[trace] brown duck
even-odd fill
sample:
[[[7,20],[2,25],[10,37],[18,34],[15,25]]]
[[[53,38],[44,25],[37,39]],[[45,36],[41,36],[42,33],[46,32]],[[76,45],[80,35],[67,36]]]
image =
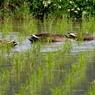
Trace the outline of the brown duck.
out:
[[[30,35],[32,36],[28,39],[32,42],[34,42],[39,40],[43,41],[41,40],[45,41],[58,42],[62,42],[67,40],[67,39],[66,35],[53,34],[45,33],[41,33],[43,34],[38,34]]]
[[[80,40],[87,41],[95,40],[95,37],[92,36],[86,33],[68,33],[66,36],[69,38],[74,39],[78,41]]]
[[[7,44],[9,44],[13,46],[16,46],[17,44],[18,43],[13,40],[0,40],[0,46]]]

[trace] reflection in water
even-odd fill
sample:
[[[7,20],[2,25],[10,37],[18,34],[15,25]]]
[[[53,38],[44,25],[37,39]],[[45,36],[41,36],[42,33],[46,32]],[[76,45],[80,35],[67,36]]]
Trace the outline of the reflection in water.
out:
[[[17,45],[14,49],[13,47],[12,51],[22,52],[20,51],[26,51],[32,48],[33,44],[34,46],[35,44],[30,42],[28,39],[29,37],[28,36],[30,35],[26,36],[26,38],[21,42],[23,43],[19,43],[19,41],[18,42],[19,36],[18,38],[19,33],[18,32],[14,32],[10,33],[9,31],[9,35],[6,36],[6,39],[13,39],[20,44]],[[81,51],[93,51],[93,50],[95,47],[95,40],[91,41],[87,41],[83,42],[71,41],[71,48],[72,46],[71,52],[74,53],[72,54],[77,53]],[[51,44],[43,43],[45,44],[40,43],[40,49],[41,47],[40,52],[50,52],[57,51],[63,49],[63,47],[65,43],[66,42],[57,42],[53,43],[49,43]],[[0,37],[1,38],[3,37],[1,36],[2,34],[1,32],[0,34],[1,34]]]
[[[73,88],[73,94],[70,95],[84,95],[87,90],[88,90],[87,87],[90,83],[86,83],[88,82],[92,82],[93,81],[95,77],[94,75],[95,71],[94,69],[90,69],[88,68],[86,72],[87,74],[87,80],[84,80],[81,84],[80,82],[79,86],[75,86],[75,88]],[[72,41],[71,43],[72,47],[71,45],[72,49],[71,47],[71,55],[75,55],[83,51],[93,51],[93,50],[95,47],[95,41],[83,42]],[[50,43],[46,43],[42,44],[40,41],[40,52],[52,52],[56,51],[61,50],[63,49],[64,45],[66,42],[60,42]],[[65,69],[63,73],[61,69],[61,73],[60,70],[58,70],[53,72],[57,74],[58,73],[57,79],[54,81],[57,81],[53,84],[50,83],[48,84],[45,83],[45,85],[43,89],[45,90],[43,92],[42,90],[42,95],[46,94],[45,95],[51,94],[48,92],[49,89],[49,86],[52,85],[59,85],[64,78],[63,77],[65,71],[66,73],[66,71]],[[14,51],[21,52],[23,51],[26,51],[30,49],[35,45],[37,44],[35,43],[30,43],[29,39],[28,41],[28,36],[21,44],[19,42],[19,45],[15,47],[16,48],[12,50]],[[47,92],[46,90],[47,89]]]
[[[82,51],[93,51],[93,50],[95,47],[95,41],[86,42],[82,42],[80,43],[73,41],[75,42],[71,42],[72,47],[71,45],[72,49],[71,50],[72,53],[76,53]],[[65,42],[55,42],[57,43],[53,43],[49,45],[44,45],[41,51],[42,52],[48,52],[57,51],[63,49],[61,46],[62,44],[63,46]]]
[[[69,55],[66,55],[69,57],[70,55],[70,58],[67,58],[70,60],[65,59],[67,60],[63,59],[63,60],[62,60],[61,59],[62,63],[64,62],[62,61],[64,60],[65,60],[65,61],[64,64],[61,64],[60,68],[62,68],[62,69],[57,69],[54,71],[53,71],[55,74],[55,80],[54,80],[55,82],[53,83],[49,82],[48,84],[47,81],[44,85],[42,90],[43,90],[41,95],[48,95],[50,94],[48,90],[50,85],[56,85],[56,86],[62,83],[64,79],[64,73],[68,71],[68,68],[69,70],[71,65],[73,64],[70,64],[74,62],[75,64],[75,60],[73,58],[79,53],[83,51],[93,51],[93,50],[95,47],[95,41],[83,42],[71,41],[71,51]],[[16,52],[16,54],[20,52],[25,52],[23,51],[31,50],[33,47],[34,45],[35,47],[36,43],[32,43],[28,40],[29,36],[28,38],[29,35],[26,35],[26,37],[20,44],[19,39],[18,41],[19,37],[18,38],[19,33],[17,32],[11,32],[13,33],[8,33],[10,34],[6,36],[6,39],[10,39],[10,38],[15,40],[15,41],[19,42],[19,43],[16,47],[12,48],[12,52],[9,54],[11,55],[15,54]],[[91,68],[88,68],[86,72],[87,72],[87,80],[80,84],[81,85],[76,87],[73,90],[74,93],[71,95],[83,95],[85,90],[86,92],[87,90],[87,85],[90,83],[86,83],[90,81],[91,83],[95,78],[95,68],[94,70],[95,64],[94,65],[95,60],[93,58],[93,68],[89,67]],[[42,44],[40,41],[40,51],[41,53],[45,53],[52,52],[64,49],[64,46],[66,42],[60,42],[50,43],[46,43]],[[15,82],[12,80],[10,86],[11,87],[11,86],[13,87],[14,85],[17,90],[18,89],[19,89],[19,84],[15,84],[18,82]],[[27,74],[28,72],[26,72],[27,70],[22,72],[24,72],[24,74],[22,74],[23,78],[22,78],[24,81],[25,77],[25,71]],[[38,64],[40,59],[38,59],[34,61],[37,61],[38,60]],[[10,92],[12,91],[10,87],[10,89],[9,93]],[[16,85],[18,85],[18,87],[17,89]],[[2,38],[1,34],[0,37]],[[6,66],[7,68],[8,63]],[[65,68],[64,70],[63,67]],[[13,84],[12,82],[13,81]]]
[[[20,43],[12,50],[15,51],[19,52],[26,51],[31,48],[31,44],[27,38],[26,40],[24,40],[20,45]]]
[[[93,50],[95,47],[95,41],[88,41],[90,42],[86,41],[88,42],[81,42],[80,44],[76,43],[78,44],[73,44],[73,50],[72,48],[71,52],[74,53],[82,51],[93,51]]]
[[[77,53],[81,51],[93,51],[93,50],[95,47],[95,41],[91,41],[87,42],[89,41],[85,42],[79,42],[81,43],[73,41],[71,43],[71,48],[72,46],[71,52],[74,53],[72,54]],[[63,49],[63,47],[65,43],[66,42],[60,42],[50,43],[46,44],[48,43],[44,44],[46,43],[42,44],[40,41],[40,49],[41,47],[40,52],[50,52],[57,51]],[[32,43],[28,40],[28,36],[20,45],[20,43],[12,50],[15,51],[19,51],[17,52],[26,51],[32,48],[32,46],[36,44],[37,43]]]

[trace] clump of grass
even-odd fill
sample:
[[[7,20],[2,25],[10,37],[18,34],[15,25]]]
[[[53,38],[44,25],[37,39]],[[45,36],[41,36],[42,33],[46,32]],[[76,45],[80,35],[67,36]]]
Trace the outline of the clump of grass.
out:
[[[38,29],[37,23],[38,25],[38,21],[37,21],[34,19],[29,20],[28,18],[28,20],[24,20],[22,24],[22,30],[23,30],[21,34],[23,34],[23,36],[24,36],[28,35],[28,36],[32,34],[34,34],[38,32],[37,28]],[[24,30],[24,34],[23,32]],[[25,34],[26,34],[27,35],[25,35]]]
[[[56,64],[55,63],[55,54],[53,53],[48,53],[46,57],[46,64],[45,62],[46,66],[45,68],[46,76],[46,80],[48,80],[48,82],[54,81],[53,80],[54,77],[53,72]]]
[[[86,27],[88,30],[87,29],[88,33],[93,34],[95,30],[95,24],[94,17],[89,16],[89,18],[87,19],[89,19],[87,23],[87,27]]]
[[[93,34],[95,30],[94,25],[95,27],[94,18],[90,16],[89,16],[87,20],[83,15],[82,20],[80,30],[80,31],[78,32],[83,33]]]
[[[53,32],[54,31],[56,32],[54,33],[63,34],[67,33],[68,29],[69,31],[72,30],[72,23],[71,19],[68,20],[66,15],[63,15],[62,19],[57,20],[56,23],[53,28]]]
[[[90,95],[94,95],[95,93],[95,82],[92,82],[90,87],[89,88],[87,93],[85,94]]]
[[[88,95],[94,95],[95,93],[95,79],[91,80],[93,81],[89,81],[88,79],[87,83],[89,83],[87,87],[87,91],[85,91],[85,94]],[[92,55],[95,55],[95,52],[91,52],[93,53],[89,56],[93,56],[91,58],[91,63],[90,61],[89,67],[90,69],[94,69],[94,62],[93,64],[94,60],[94,56]],[[95,51],[95,50],[94,49],[94,51]]]
[[[2,33],[2,37],[5,38],[6,36],[6,34],[7,36],[10,31],[10,34],[13,30],[12,24],[12,20],[9,16],[9,18],[5,18],[3,21],[3,25],[2,23],[1,26],[0,32]]]
[[[18,92],[14,91],[12,92],[19,95],[21,94],[25,95],[28,94],[32,94],[37,95],[37,93],[39,93],[42,87],[43,82],[43,78],[44,70],[41,64],[43,64],[39,61],[40,60],[36,58],[38,58],[42,55],[41,54],[37,52],[37,48],[39,51],[38,46],[37,44],[37,47],[32,50],[32,49],[26,52],[22,52],[18,54],[13,56],[13,62],[12,60],[13,66],[11,72],[11,82],[16,83],[18,87]],[[21,80],[23,76],[26,77],[22,80]],[[12,88],[15,89],[15,86]],[[24,80],[24,85],[23,83]],[[38,63],[40,64],[37,64]]]
[[[63,47],[63,51],[66,53],[70,52],[72,48],[72,43],[67,41],[64,45]]]
[[[86,75],[86,71],[85,71],[87,67],[87,63],[85,59],[86,59],[87,55],[86,54],[88,53],[83,53],[79,54],[79,57],[77,59],[77,63],[73,64],[72,65],[72,66],[71,70],[67,73],[63,84],[61,84],[53,89],[52,87],[51,91],[52,95],[58,95],[55,93],[61,94],[59,95],[65,94],[63,95],[67,95],[73,92],[72,90],[74,86],[78,85],[84,80]]]
[[[24,61],[24,57],[23,53],[19,53],[18,55],[14,55],[14,60],[13,61],[14,65],[13,65],[15,70],[16,70],[17,73],[19,73],[23,67],[24,63],[25,65]],[[19,57],[20,57],[20,58],[19,59]]]
[[[37,92],[38,94],[40,90],[41,90],[43,82],[43,69],[40,67],[36,67],[35,70],[34,68],[32,72],[31,70],[31,76],[29,73],[29,78],[23,86],[21,85],[20,89],[18,93],[18,95],[24,94],[22,95],[31,94],[37,95]]]
[[[86,72],[86,70],[88,66],[88,62],[86,62],[86,59],[88,55],[91,57],[88,52],[80,53],[76,59],[76,56],[69,55],[71,51],[72,47],[72,42],[67,41],[66,43],[62,45],[62,44],[58,46],[58,51],[45,53],[40,52],[41,50],[41,45],[48,44],[50,43],[46,42],[48,43],[43,43],[39,42],[31,44],[31,49],[30,49],[25,52],[26,51],[22,51],[14,55],[8,56],[9,58],[10,56],[10,60],[9,60],[6,57],[6,60],[8,60],[7,64],[8,64],[8,62],[12,65],[10,68],[11,69],[9,72],[9,69],[5,71],[7,73],[6,76],[5,76],[4,70],[1,70],[2,75],[0,74],[2,80],[4,80],[4,82],[1,81],[2,85],[2,91],[0,92],[4,93],[9,90],[10,90],[9,86],[13,88],[11,91],[13,92],[13,94],[23,95],[30,94],[37,95],[42,93],[43,87],[47,86],[47,84],[51,84],[48,87],[48,91],[45,92],[49,92],[53,95],[66,95],[69,93],[73,92],[74,87],[81,85],[81,82],[85,80]],[[18,26],[21,28],[22,28],[18,35],[18,39],[20,42],[25,40],[30,34],[40,33],[43,32],[47,32],[55,34],[63,34],[69,31],[66,30],[72,31],[73,30],[72,25],[73,24],[72,20],[69,21],[66,17],[62,17],[64,18],[60,20],[55,20],[55,17],[54,19],[44,20],[44,22],[43,23],[39,21],[31,20],[29,22],[29,18],[25,17],[25,18],[22,22],[22,26]],[[9,32],[9,31],[13,31],[13,23],[9,24],[9,20],[5,23],[4,21],[5,26],[3,26],[1,31],[5,31],[5,32],[4,39]],[[3,56],[7,51],[7,54],[11,52],[10,49],[10,47],[6,46],[1,48],[0,54],[1,58],[0,57],[1,64],[5,63],[4,58],[2,58],[6,56],[7,55]],[[66,70],[66,75],[64,74],[61,75],[60,72],[59,73],[60,75],[56,75],[56,70],[58,70],[63,71],[61,70]],[[82,26],[84,31],[85,33],[88,29],[86,31],[84,27],[86,27],[86,21],[85,19]],[[87,24],[94,23],[93,18],[90,23],[87,22]],[[58,80],[54,77],[58,77],[61,76],[61,79]],[[73,61],[71,61],[75,59],[78,62]],[[5,87],[5,83],[9,84]],[[39,24],[43,25],[42,26],[41,28]],[[67,29],[69,25],[69,27],[71,28]],[[9,25],[9,26],[6,25],[10,24]],[[2,30],[4,29],[5,27],[5,30]],[[94,31],[94,30],[95,29],[91,30]],[[16,85],[16,86],[14,85],[15,83]],[[56,85],[56,87],[53,86]],[[70,70],[67,69],[69,68]],[[4,77],[1,76],[3,76],[4,74]],[[61,81],[60,83],[58,82]],[[39,30],[40,28],[40,32]],[[60,48],[61,46],[61,50]],[[10,77],[10,81],[9,79]]]
[[[58,32],[60,34],[66,33],[67,24],[67,20],[64,16],[64,18],[57,21],[56,27],[54,31]]]
[[[44,33],[54,33],[54,31],[53,30],[55,17],[53,16],[51,16],[47,19],[44,18],[44,22],[42,24],[41,22],[42,30],[40,30]]]
[[[9,70],[5,69],[1,69],[0,72],[0,94],[6,94],[9,87],[10,87],[9,78],[10,74]]]

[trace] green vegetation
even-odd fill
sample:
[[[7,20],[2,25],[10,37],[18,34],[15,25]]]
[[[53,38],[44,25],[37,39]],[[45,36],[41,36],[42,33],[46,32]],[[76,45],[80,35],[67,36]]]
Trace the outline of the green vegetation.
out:
[[[45,43],[45,42],[41,43],[41,42],[34,43],[32,44],[27,41],[27,43],[25,42],[31,34],[40,33],[45,33],[60,34],[64,34],[70,32],[79,32],[88,33],[92,35],[95,35],[94,33],[95,29],[95,24],[93,14],[94,13],[82,14],[83,11],[87,11],[85,10],[81,7],[79,13],[80,11],[80,13],[79,17],[83,16],[80,22],[78,22],[69,18],[69,19],[66,17],[78,17],[78,14],[74,14],[77,13],[71,9],[73,8],[73,4],[80,2],[81,5],[81,1],[79,0],[75,2],[73,1],[61,1],[61,0],[58,2],[55,0],[49,5],[51,6],[50,11],[46,11],[44,18],[44,22],[41,21],[37,19],[33,19],[33,15],[39,18],[40,17],[39,15],[43,10],[39,10],[38,5],[39,6],[43,5],[42,9],[44,7],[48,9],[44,3],[44,6],[42,1],[38,1],[41,3],[37,3],[37,1],[19,0],[18,1],[14,0],[8,0],[8,2],[4,0],[5,1],[1,3],[1,9],[5,8],[4,9],[0,11],[3,11],[1,16],[4,16],[4,20],[1,21],[0,28],[0,35],[1,39],[14,39],[18,42],[19,42],[18,46],[12,48],[8,45],[4,45],[3,47],[0,47],[0,94],[3,95],[10,95],[10,93],[14,95],[68,95],[72,95],[77,92],[82,91],[88,95],[90,95],[88,94],[94,95],[95,85],[93,79],[92,84],[88,85],[87,84],[88,91],[85,91],[85,89],[82,89],[83,83],[88,84],[89,80],[87,80],[87,71],[88,69],[93,67],[94,59],[94,55],[95,49],[90,48],[90,51],[74,52],[76,53],[72,54],[72,50],[77,48],[72,48],[78,46],[79,47],[86,44],[87,43],[83,44],[82,43],[81,41],[77,42],[67,41],[62,43],[56,44],[49,42]],[[91,1],[84,1],[83,0],[83,4],[87,4],[85,2],[89,3],[88,7],[89,6]],[[56,16],[62,16],[62,19],[57,19]],[[53,51],[54,48],[53,45],[56,46],[57,50]],[[49,51],[48,50],[47,46],[50,46],[51,52]],[[27,50],[22,48],[23,47],[27,47],[30,46]],[[41,52],[43,49],[48,51],[49,52]],[[58,13],[60,9],[62,14],[58,14]],[[47,13],[49,12],[50,13],[47,19]],[[66,12],[67,8],[71,10]],[[88,16],[88,19],[85,18],[85,16]],[[54,5],[55,3],[60,5]],[[64,3],[65,6],[61,5]],[[81,6],[77,4],[78,7]],[[60,7],[58,9],[58,6],[62,6]],[[93,46],[94,48],[95,44],[91,46]],[[16,50],[19,48],[19,51]],[[11,12],[9,15],[9,11]],[[72,11],[72,15],[70,15],[71,13]],[[22,44],[25,43],[26,45]],[[9,8],[12,7],[12,9]],[[29,18],[32,17],[32,19]],[[67,5],[69,4],[70,6]]]
[[[64,13],[66,15],[68,16],[66,17],[81,18],[83,14],[84,15],[86,16],[84,17],[93,16],[95,15],[95,0],[74,0],[76,1],[72,0],[44,0],[46,1],[42,0],[1,0],[0,7],[0,17],[2,18],[11,16],[12,17],[24,19],[27,18],[31,18],[32,15],[37,18],[41,19],[49,17],[50,15],[53,16],[58,17],[62,17]]]

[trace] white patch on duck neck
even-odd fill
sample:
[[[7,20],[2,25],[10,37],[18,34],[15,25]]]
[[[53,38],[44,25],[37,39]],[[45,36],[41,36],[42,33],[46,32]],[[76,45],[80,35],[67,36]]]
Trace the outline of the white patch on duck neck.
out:
[[[76,35],[72,33],[69,34],[75,37]]]
[[[41,38],[33,34],[32,36],[36,38]]]

